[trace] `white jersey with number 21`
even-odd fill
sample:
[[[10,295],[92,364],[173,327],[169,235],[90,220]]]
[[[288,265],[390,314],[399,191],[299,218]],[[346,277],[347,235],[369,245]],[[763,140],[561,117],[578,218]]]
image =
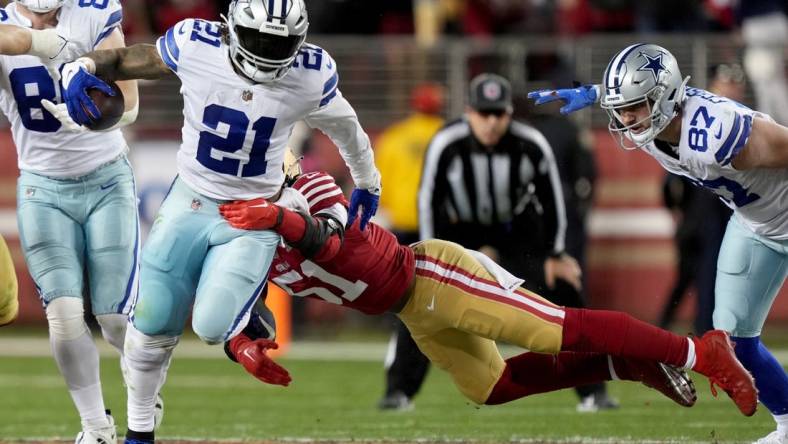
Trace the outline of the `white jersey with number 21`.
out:
[[[355,179],[368,180],[377,179],[368,138],[359,125],[355,113],[339,92],[337,68],[329,54],[320,47],[306,44],[302,47],[291,69],[281,80],[264,84],[253,84],[238,75],[233,68],[220,23],[193,19],[187,19],[177,24],[157,40],[157,49],[161,58],[182,82],[181,92],[184,99],[184,123],[182,131],[182,144],[177,156],[179,176],[195,191],[215,199],[249,199],[257,197],[271,197],[279,191],[284,179],[282,167],[286,145],[294,124],[302,119],[326,132],[339,147]]]

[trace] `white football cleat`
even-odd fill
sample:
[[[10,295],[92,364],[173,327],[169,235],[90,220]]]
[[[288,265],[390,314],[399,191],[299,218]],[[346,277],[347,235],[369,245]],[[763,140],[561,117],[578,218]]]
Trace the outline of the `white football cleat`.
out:
[[[84,430],[78,434],[75,440],[75,444],[117,444],[117,439],[116,428],[113,417],[108,412],[107,417],[109,422],[109,426],[88,430]]]
[[[158,393],[156,398],[156,402],[154,408],[154,430],[157,430],[160,426],[163,420],[164,414],[164,403],[160,393]]]
[[[753,444],[788,444],[788,433],[782,432],[778,430],[775,431],[764,437],[754,442]]]

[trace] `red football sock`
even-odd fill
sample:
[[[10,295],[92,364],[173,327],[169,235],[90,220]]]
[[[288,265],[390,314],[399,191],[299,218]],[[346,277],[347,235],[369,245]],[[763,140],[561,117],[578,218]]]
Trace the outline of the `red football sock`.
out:
[[[621,357],[642,359],[661,362],[679,367],[685,366],[687,360],[689,345],[686,337],[677,335],[639,320],[623,312],[565,308],[565,315],[563,329],[562,350],[570,351],[603,353]]]
[[[527,352],[506,360],[506,366],[502,375],[493,389],[485,404],[492,405],[504,403],[530,395],[548,392],[566,388],[597,383],[611,379],[608,366],[607,355],[595,353],[563,352],[555,355]]]

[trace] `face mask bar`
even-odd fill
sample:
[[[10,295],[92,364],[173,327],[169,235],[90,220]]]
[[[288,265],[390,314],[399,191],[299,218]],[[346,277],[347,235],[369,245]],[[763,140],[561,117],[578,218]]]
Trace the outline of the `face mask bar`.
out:
[[[613,137],[618,139],[619,145],[626,150],[634,150],[640,148],[653,141],[663,128],[667,118],[660,111],[660,101],[663,95],[664,89],[658,86],[643,97],[624,104],[613,107],[603,107],[609,116],[608,130]],[[622,109],[644,103],[648,110],[647,116],[640,120],[625,126],[623,115],[618,111]],[[632,129],[645,124],[649,124],[648,128],[643,129],[640,133],[635,133]]]
[[[239,45],[245,56],[273,65],[281,66],[291,63],[304,40],[304,36],[281,36],[259,32],[258,30],[239,26],[235,26],[235,34],[238,38]]]
[[[306,35],[285,37],[269,35],[264,34],[254,29],[237,26],[232,17],[225,19],[230,35],[230,54],[232,63],[248,78],[255,83],[262,83],[274,81],[282,78],[288,71],[305,39]],[[270,59],[259,56],[254,52],[263,52],[267,49],[272,49],[275,57],[285,56],[280,59]]]

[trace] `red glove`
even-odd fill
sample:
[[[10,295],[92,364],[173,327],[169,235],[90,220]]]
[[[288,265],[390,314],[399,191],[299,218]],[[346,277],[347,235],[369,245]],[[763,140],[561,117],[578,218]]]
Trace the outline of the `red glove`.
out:
[[[230,348],[237,360],[245,369],[249,373],[261,381],[270,384],[288,386],[292,379],[286,369],[277,364],[266,354],[266,350],[271,349],[277,349],[279,345],[275,342],[267,339],[258,339],[253,341],[243,334],[239,334],[230,341]]]
[[[219,208],[220,213],[233,227],[243,229],[256,229],[261,230],[277,228],[281,223],[284,215],[282,209],[276,205],[269,202],[263,198],[244,201],[236,201],[232,203],[220,205]]]

